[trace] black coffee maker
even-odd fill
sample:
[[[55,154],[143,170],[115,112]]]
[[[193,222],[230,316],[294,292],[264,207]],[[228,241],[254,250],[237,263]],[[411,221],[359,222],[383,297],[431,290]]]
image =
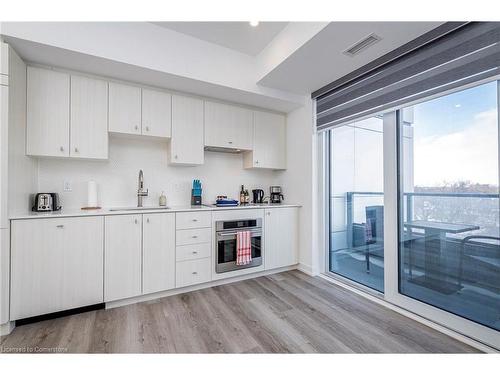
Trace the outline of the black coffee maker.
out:
[[[263,203],[264,193],[265,192],[261,189],[254,189],[253,191],[252,189],[253,197],[253,202],[254,204],[258,204]]]
[[[276,204],[280,204],[284,198],[282,192],[281,186],[271,186],[270,189],[270,203]]]

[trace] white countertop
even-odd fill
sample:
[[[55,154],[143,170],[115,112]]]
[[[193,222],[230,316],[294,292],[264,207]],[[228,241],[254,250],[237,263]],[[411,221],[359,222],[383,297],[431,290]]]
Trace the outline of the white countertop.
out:
[[[175,212],[202,211],[236,210],[249,209],[281,208],[288,207],[301,207],[297,204],[253,204],[231,207],[218,207],[209,205],[195,206],[167,206],[168,208],[160,209],[156,207],[145,207],[141,209],[125,209],[117,211],[115,207],[104,208],[96,210],[68,209],[63,209],[59,211],[47,212],[20,212],[9,215],[9,220],[46,218],[72,217],[89,216],[103,216],[112,215],[135,214],[152,213]]]

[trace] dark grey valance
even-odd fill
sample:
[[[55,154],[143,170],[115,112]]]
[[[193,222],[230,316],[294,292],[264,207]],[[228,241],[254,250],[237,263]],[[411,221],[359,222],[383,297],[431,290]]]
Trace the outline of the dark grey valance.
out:
[[[393,57],[390,61],[350,80],[340,80],[329,85],[331,90],[316,97],[317,129],[322,130],[352,121],[357,118],[379,113],[387,109],[403,105],[412,101],[470,83],[500,74],[500,22],[471,22],[464,24],[448,24],[447,31],[416,48],[397,57]]]

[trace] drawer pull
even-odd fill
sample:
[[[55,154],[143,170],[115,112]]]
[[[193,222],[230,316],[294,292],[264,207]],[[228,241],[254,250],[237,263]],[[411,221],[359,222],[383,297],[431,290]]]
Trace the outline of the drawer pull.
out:
[[[197,251],[193,251],[192,254],[198,254],[198,252]]]
[[[196,275],[199,274],[195,271],[191,273],[194,275]]]
[[[55,227],[60,228],[64,228],[64,225],[58,225]]]
[[[199,237],[197,235],[193,235],[193,236],[191,237],[195,239]]]
[[[191,220],[194,222],[195,222],[199,221],[196,219]]]

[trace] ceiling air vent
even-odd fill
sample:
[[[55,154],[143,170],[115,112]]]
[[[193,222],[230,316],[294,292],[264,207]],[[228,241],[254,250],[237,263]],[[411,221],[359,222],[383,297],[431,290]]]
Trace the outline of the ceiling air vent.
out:
[[[381,40],[381,39],[382,38],[375,34],[371,34],[357,42],[353,45],[344,51],[343,53],[351,57],[352,57],[374,44]]]

